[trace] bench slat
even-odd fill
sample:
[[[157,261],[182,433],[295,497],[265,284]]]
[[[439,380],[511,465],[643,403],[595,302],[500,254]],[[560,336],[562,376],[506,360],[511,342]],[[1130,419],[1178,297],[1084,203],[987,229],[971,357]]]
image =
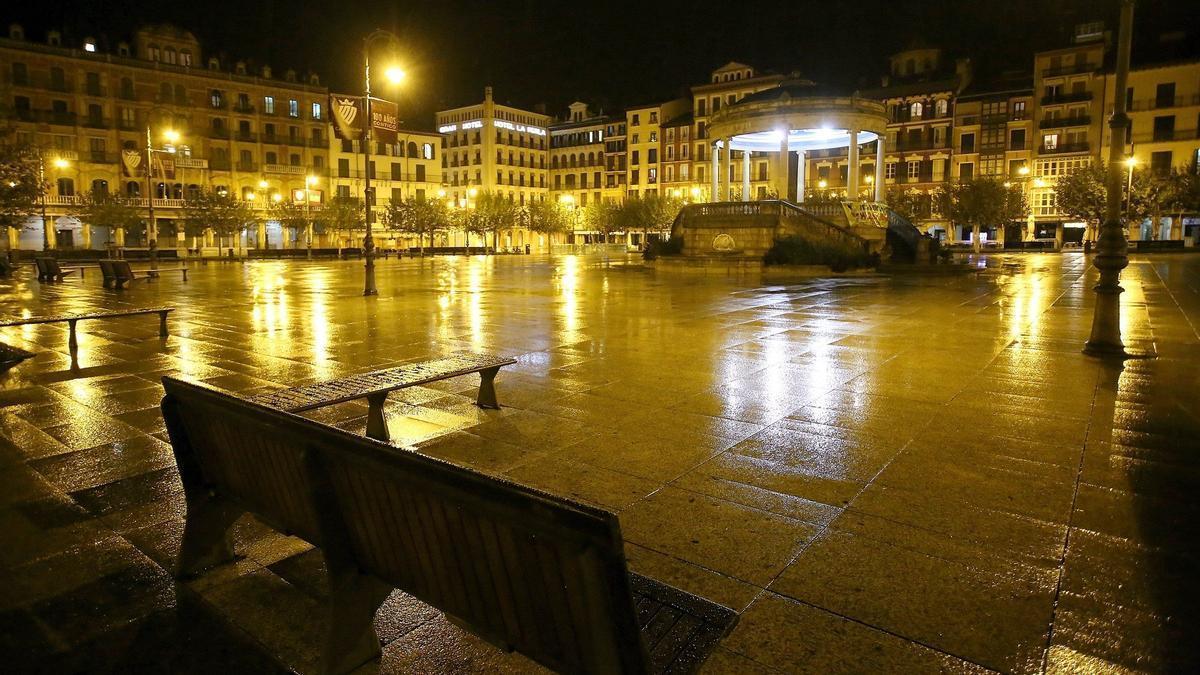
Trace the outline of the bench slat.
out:
[[[516,363],[514,359],[483,354],[461,353],[427,362],[401,366],[258,395],[249,399],[252,403],[290,412],[300,412],[366,397],[372,394],[415,386]]]

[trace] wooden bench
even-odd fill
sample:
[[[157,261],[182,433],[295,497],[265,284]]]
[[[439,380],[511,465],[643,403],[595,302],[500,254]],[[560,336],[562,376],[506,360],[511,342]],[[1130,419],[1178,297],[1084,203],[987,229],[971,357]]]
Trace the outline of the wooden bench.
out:
[[[6,255],[0,254],[0,277],[7,277],[16,270],[16,268]]]
[[[152,314],[158,314],[160,318],[160,324],[159,333],[160,337],[167,337],[167,314],[173,311],[174,307],[153,307],[145,308],[93,312],[78,314],[68,314],[34,317],[16,317],[0,318],[0,327],[9,327],[38,324],[65,322],[69,323],[69,349],[74,352],[78,347],[76,329],[78,321],[107,318],[114,318]]]
[[[388,393],[395,390],[416,386],[478,372],[481,377],[476,404],[482,408],[499,409],[494,381],[500,367],[516,363],[513,359],[483,354],[458,353],[451,356],[302,386],[265,393],[250,399],[255,403],[287,412],[296,413],[363,398],[368,400],[368,409],[366,435],[386,443],[390,438],[383,411]]]
[[[246,511],[275,529],[298,537],[323,550],[329,587],[323,654],[324,672],[348,672],[381,653],[372,623],[376,610],[395,587],[444,612],[452,622],[506,650],[514,650],[556,671],[567,673],[681,673],[694,672],[738,618],[734,611],[628,570],[617,515],[367,438],[195,384],[165,377],[162,410],[184,488],[187,512],[176,572],[180,579],[234,558],[230,529]]]
[[[43,256],[35,258],[35,265],[38,271],[38,281],[47,281],[51,280],[60,282],[68,275],[78,272],[82,279],[86,267],[82,266],[70,267],[64,268],[60,266],[57,259]]]
[[[176,267],[134,271],[128,262],[123,260],[101,260],[99,264],[104,280],[103,284],[105,288],[123,289],[131,281],[142,279],[148,281],[158,278],[163,273],[181,272],[183,280],[187,281],[188,268],[184,267]]]

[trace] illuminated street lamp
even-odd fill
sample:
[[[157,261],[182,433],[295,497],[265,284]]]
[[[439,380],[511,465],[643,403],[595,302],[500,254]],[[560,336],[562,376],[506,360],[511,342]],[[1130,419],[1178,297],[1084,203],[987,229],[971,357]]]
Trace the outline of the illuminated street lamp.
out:
[[[364,38],[363,43],[365,132],[362,139],[364,163],[364,188],[363,197],[365,213],[365,233],[363,248],[365,263],[363,296],[377,295],[374,266],[375,250],[372,232],[372,221],[373,211],[371,203],[370,172],[370,148],[372,140],[373,121],[371,107],[370,49],[375,42],[384,41],[394,48],[400,43],[399,38],[389,31],[375,30]],[[395,65],[385,68],[384,75],[389,82],[397,84],[405,79],[405,72]]]
[[[39,152],[39,188],[41,213],[43,228],[43,246],[45,251],[49,251],[51,247],[51,227],[48,221],[46,209],[46,200],[47,196],[45,186],[45,155]],[[65,159],[61,157],[57,157],[52,162],[53,167],[60,170],[69,166],[69,162]],[[10,187],[15,187],[15,183],[10,183]]]

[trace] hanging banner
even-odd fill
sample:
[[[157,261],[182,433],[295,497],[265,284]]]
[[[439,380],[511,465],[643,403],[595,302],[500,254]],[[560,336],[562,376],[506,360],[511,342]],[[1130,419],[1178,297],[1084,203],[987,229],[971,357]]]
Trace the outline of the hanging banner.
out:
[[[364,129],[362,122],[363,116],[361,110],[362,99],[358,97],[335,94],[331,94],[329,103],[334,129],[335,137],[344,140],[359,140],[362,136]]]
[[[167,180],[175,180],[175,162],[173,156],[156,151],[157,159],[156,164],[154,168],[157,175]]]
[[[396,103],[372,97],[371,101],[372,133],[372,141],[388,144],[396,144],[399,123],[398,116],[398,108]]]
[[[140,177],[142,172],[141,169],[143,158],[141,151],[130,149],[124,149],[121,156],[123,172],[125,177]]]

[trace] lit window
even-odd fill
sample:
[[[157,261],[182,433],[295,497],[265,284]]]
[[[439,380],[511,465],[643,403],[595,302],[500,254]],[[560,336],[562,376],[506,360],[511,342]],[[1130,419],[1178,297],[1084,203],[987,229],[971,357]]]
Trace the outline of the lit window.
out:
[[[273,96],[264,96],[264,113],[269,114],[275,114],[274,100]]]
[[[890,180],[895,180],[896,174],[896,163],[889,163],[885,165],[885,179]]]
[[[312,105],[312,117],[314,120],[318,120],[322,119],[322,107],[321,103],[314,102]]]
[[[96,52],[96,45],[94,41],[89,40],[84,42],[84,51],[91,53]]]
[[[298,101],[294,99],[290,99],[288,103],[289,105],[288,113],[290,117],[299,117],[299,110]]]
[[[1058,134],[1048,134],[1044,136],[1044,148],[1048,150],[1055,150],[1058,146]]]
[[[915,179],[919,178],[920,172],[920,161],[909,161],[907,164],[907,177],[910,179]]]
[[[434,158],[434,149],[432,143],[425,143],[423,146],[422,155],[424,159],[430,160]]]
[[[910,115],[912,119],[919,119],[922,117],[923,109],[923,105],[919,102],[915,102],[911,104],[910,111]]]

